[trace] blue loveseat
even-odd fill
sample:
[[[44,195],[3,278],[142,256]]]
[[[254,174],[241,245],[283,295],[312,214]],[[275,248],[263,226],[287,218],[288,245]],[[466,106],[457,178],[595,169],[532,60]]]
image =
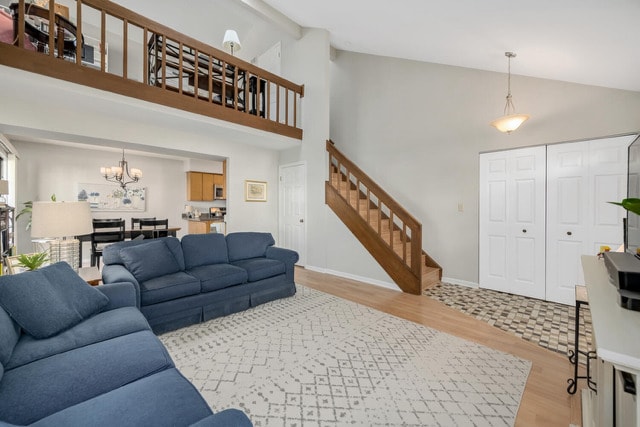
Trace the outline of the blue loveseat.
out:
[[[60,262],[36,271],[0,277],[0,426],[26,425],[41,426],[230,426],[252,426],[245,413],[231,409],[214,414],[194,387],[175,367],[166,349],[150,329],[149,324],[136,307],[136,291],[130,283],[117,283],[96,288],[89,286],[66,263]]]
[[[249,232],[238,232],[225,235],[216,233],[186,235],[180,240],[174,237],[149,240],[135,240],[111,244],[103,250],[103,264],[102,277],[104,283],[127,282],[133,283],[138,292],[138,303],[141,311],[149,322],[154,332],[160,333],[236,312],[276,299],[291,296],[296,292],[294,280],[294,267],[299,255],[294,251],[274,246],[275,242],[271,233]]]

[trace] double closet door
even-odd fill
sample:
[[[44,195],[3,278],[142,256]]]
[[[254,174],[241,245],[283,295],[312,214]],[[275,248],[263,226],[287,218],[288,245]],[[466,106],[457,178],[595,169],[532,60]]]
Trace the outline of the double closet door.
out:
[[[626,195],[627,148],[636,136],[625,136],[480,154],[480,287],[568,304],[575,303],[574,286],[583,283],[580,254],[596,254],[602,245],[607,245],[614,249],[622,245],[624,210],[606,202],[622,200]]]

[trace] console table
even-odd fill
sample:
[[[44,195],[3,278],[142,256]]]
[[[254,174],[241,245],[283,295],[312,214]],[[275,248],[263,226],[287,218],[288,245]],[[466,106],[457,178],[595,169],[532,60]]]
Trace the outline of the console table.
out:
[[[582,260],[585,282],[587,289],[593,326],[594,342],[597,358],[595,365],[595,381],[597,385],[597,393],[589,389],[582,389],[582,409],[583,427],[629,426],[636,426],[640,418],[640,401],[632,394],[640,376],[640,313],[623,308],[619,305],[617,289],[610,283],[603,260],[596,257],[583,255]]]

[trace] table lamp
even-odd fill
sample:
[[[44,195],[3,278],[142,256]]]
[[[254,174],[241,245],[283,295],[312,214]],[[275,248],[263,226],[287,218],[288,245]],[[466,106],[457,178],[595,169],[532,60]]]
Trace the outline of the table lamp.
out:
[[[33,203],[31,234],[31,238],[46,238],[53,239],[49,245],[49,254],[50,262],[66,261],[76,272],[80,265],[79,252],[80,241],[75,236],[91,234],[93,230],[92,219],[89,203],[85,201],[73,202],[59,202],[37,201]]]

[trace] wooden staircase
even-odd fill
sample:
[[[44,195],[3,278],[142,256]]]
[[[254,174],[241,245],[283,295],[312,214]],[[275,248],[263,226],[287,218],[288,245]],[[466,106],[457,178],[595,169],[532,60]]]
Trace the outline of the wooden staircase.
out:
[[[442,268],[422,248],[422,227],[420,223],[360,169],[336,149],[332,141],[327,141],[326,148],[329,153],[329,180],[325,184],[325,201],[336,214],[404,292],[419,295],[427,288],[440,282],[442,275]]]

